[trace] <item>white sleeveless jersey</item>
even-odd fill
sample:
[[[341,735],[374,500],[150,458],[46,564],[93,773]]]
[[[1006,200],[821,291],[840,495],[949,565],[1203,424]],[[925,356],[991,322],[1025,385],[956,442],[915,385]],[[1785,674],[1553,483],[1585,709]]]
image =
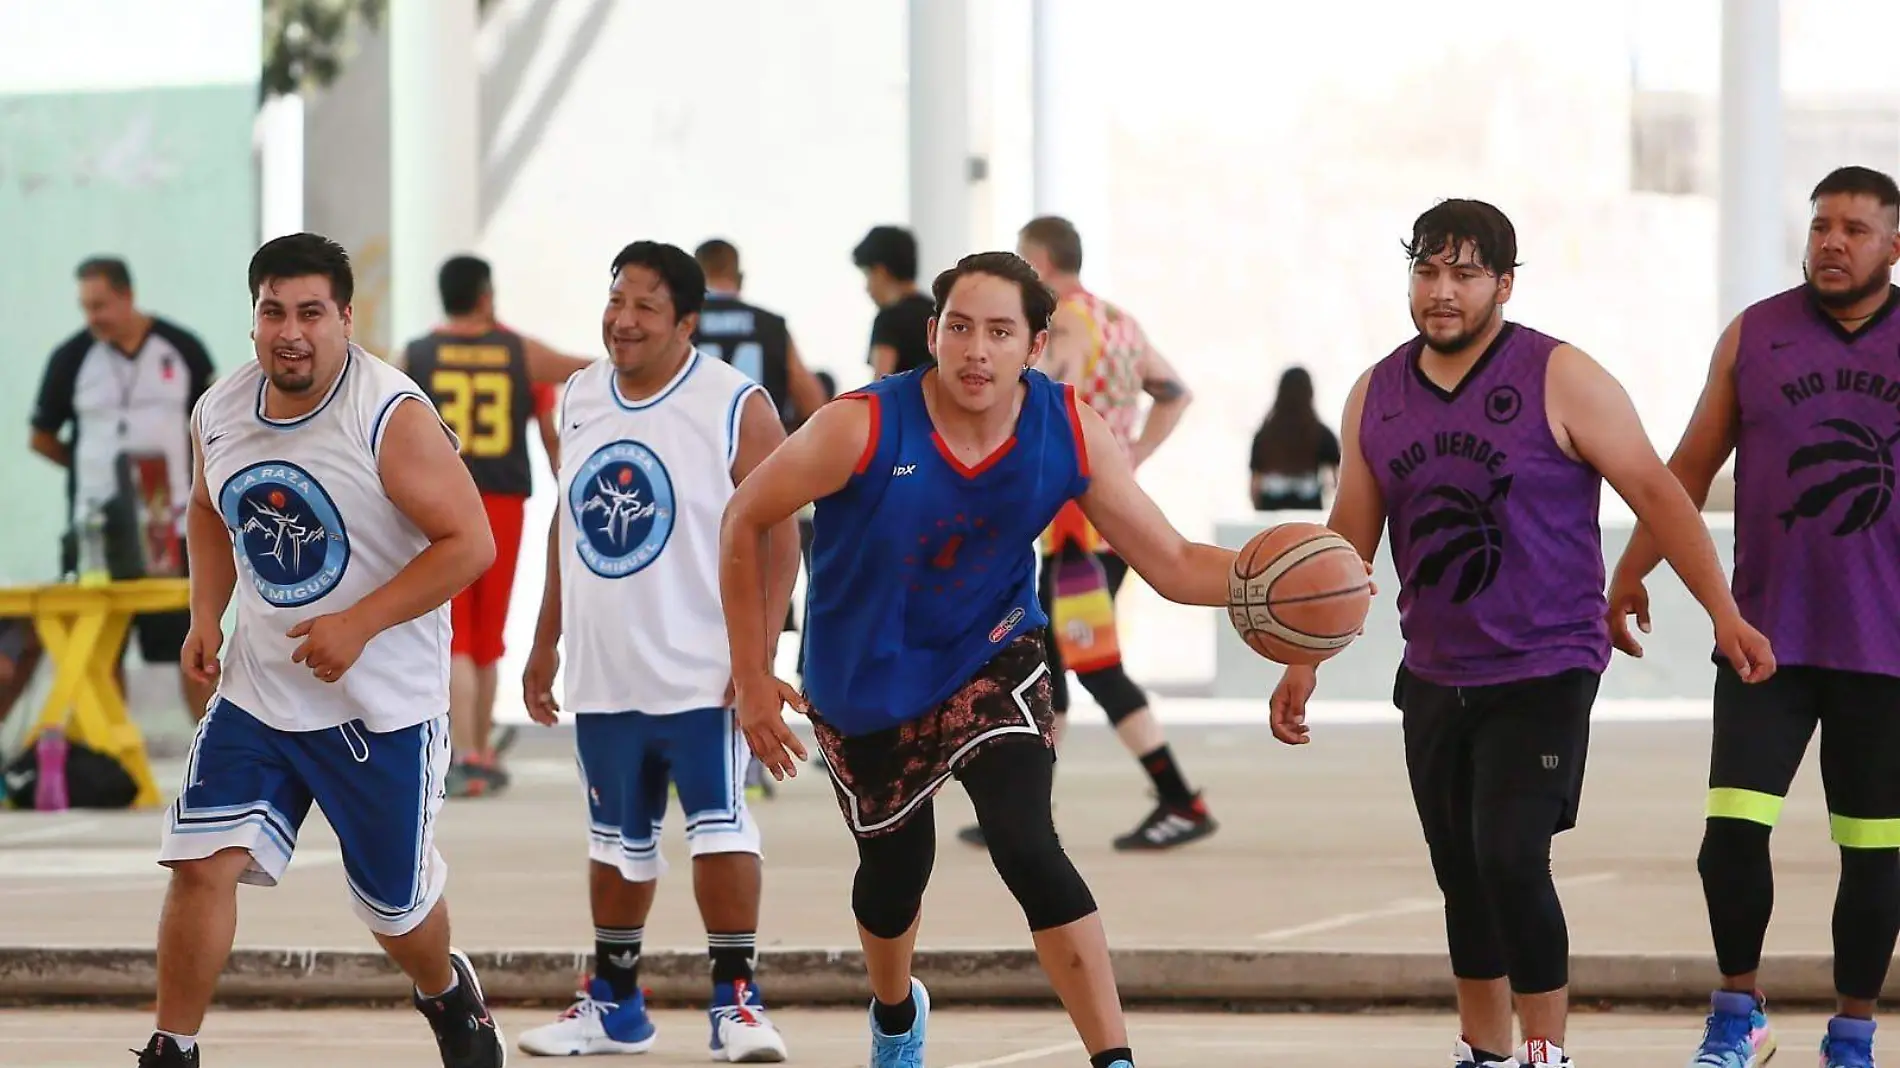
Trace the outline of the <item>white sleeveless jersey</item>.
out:
[[[564,644],[563,709],[578,714],[635,711],[658,715],[725,706],[731,670],[719,585],[719,527],[734,486],[731,474],[744,399],[763,389],[739,370],[694,350],[669,385],[645,401],[629,402],[620,395],[613,365],[605,360],[579,371],[568,381],[560,412],[559,551]]]
[[[388,499],[379,474],[378,453],[384,429],[399,403],[411,400],[436,409],[408,376],[352,345],[346,365],[316,410],[293,420],[271,420],[264,417],[265,374],[253,360],[209,389],[194,414],[194,434],[204,459],[207,491],[230,532],[237,571],[237,624],[223,651],[219,693],[269,726],[286,731],[317,730],[360,719],[371,732],[395,730],[443,715],[448,707],[450,618],[447,604],[372,637],[353,666],[335,683],[322,682],[290,656],[303,639],[286,635],[301,620],[344,611],[389,580],[429,546],[429,540]]]

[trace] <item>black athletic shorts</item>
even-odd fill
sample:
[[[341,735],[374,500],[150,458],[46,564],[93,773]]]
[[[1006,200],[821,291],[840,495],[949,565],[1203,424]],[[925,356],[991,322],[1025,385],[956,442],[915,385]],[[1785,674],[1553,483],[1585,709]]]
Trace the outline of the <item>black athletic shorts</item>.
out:
[[[181,659],[182,645],[190,630],[190,616],[187,610],[136,615],[125,645],[136,635],[142,659],[146,663],[178,663]],[[77,564],[76,542],[69,532],[61,538],[60,556],[62,574],[76,572]]]
[[[1717,665],[1707,816],[1745,820],[1773,827],[1817,724],[1821,733],[1820,764],[1833,841],[1845,847],[1900,848],[1900,678],[1799,665],[1782,667],[1764,683],[1746,684],[1725,661]]]
[[[1469,687],[1442,686],[1422,680],[1401,666],[1395,685],[1394,704],[1401,710],[1408,773],[1422,819],[1431,826],[1443,809],[1496,804],[1516,796],[1550,796],[1562,802],[1561,814],[1553,835],[1576,826],[1588,746],[1590,714],[1601,678],[1588,670],[1572,669],[1555,675],[1493,685]]]

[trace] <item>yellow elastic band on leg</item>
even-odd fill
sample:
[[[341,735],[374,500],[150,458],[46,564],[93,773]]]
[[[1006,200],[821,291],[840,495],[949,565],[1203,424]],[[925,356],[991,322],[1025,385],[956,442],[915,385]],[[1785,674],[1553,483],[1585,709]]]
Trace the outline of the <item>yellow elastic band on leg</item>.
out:
[[[1831,836],[1834,843],[1845,848],[1875,849],[1900,848],[1900,819],[1867,819],[1847,817],[1830,813]]]
[[[1729,818],[1753,822],[1772,828],[1777,823],[1785,798],[1764,792],[1733,788],[1712,788],[1707,795],[1706,816],[1710,818]]]

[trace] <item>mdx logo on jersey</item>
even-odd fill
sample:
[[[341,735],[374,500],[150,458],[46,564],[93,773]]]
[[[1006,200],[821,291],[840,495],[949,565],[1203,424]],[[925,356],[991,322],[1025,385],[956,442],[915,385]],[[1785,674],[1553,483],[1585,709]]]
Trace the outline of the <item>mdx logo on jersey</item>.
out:
[[[675,512],[673,488],[666,468],[652,451],[638,441],[620,440],[601,447],[578,467],[566,498],[577,530],[576,547],[582,561],[596,574],[606,578],[622,578],[644,569],[663,551],[673,529]]]
[[[317,601],[337,585],[346,569],[351,554],[346,529],[332,499],[316,479],[296,464],[281,461],[252,464],[229,478],[220,491],[219,506],[244,567],[259,595],[276,607],[297,607]]]

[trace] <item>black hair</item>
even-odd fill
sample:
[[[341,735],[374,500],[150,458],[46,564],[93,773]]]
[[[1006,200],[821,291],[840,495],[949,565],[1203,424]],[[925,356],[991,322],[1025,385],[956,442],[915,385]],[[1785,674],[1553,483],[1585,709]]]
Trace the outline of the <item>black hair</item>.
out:
[[[862,270],[877,266],[881,267],[896,280],[904,282],[914,281],[918,271],[918,246],[914,236],[908,229],[886,225],[872,228],[854,249],[852,255],[854,264]]]
[[[1253,441],[1251,463],[1253,470],[1263,473],[1304,474],[1312,471],[1325,430],[1316,410],[1314,385],[1309,372],[1296,365],[1283,372],[1271,409],[1258,429]]]
[[[955,266],[939,274],[933,282],[932,291],[935,302],[935,314],[940,317],[945,309],[948,297],[957,282],[970,274],[985,274],[1015,283],[1021,294],[1024,314],[1032,333],[1047,330],[1057,304],[1056,295],[1041,279],[1027,262],[1012,252],[995,251],[966,255]]]
[[[449,316],[470,314],[475,311],[481,299],[492,287],[492,272],[489,263],[477,257],[460,254],[445,261],[438,272],[438,287],[443,310]]]
[[[105,282],[114,290],[121,293],[130,292],[132,288],[131,275],[127,264],[122,258],[106,256],[90,257],[81,262],[76,269],[75,278],[82,281],[88,278],[98,278]]]
[[[1070,274],[1081,272],[1083,261],[1083,249],[1079,233],[1073,223],[1064,217],[1049,215],[1033,219],[1019,230],[1019,238],[1037,245],[1047,252],[1050,262],[1057,270]]]
[[[1446,199],[1427,210],[1415,220],[1410,240],[1402,245],[1409,263],[1416,264],[1447,252],[1455,254],[1467,241],[1474,246],[1477,263],[1498,276],[1512,274],[1518,266],[1515,230],[1507,216],[1492,204],[1472,199]]]
[[[678,246],[643,239],[624,246],[612,262],[610,276],[617,279],[626,266],[640,266],[656,272],[666,287],[674,307],[675,322],[702,311],[706,290],[705,275],[697,261]]]
[[[1883,208],[1900,212],[1900,188],[1892,177],[1882,172],[1862,166],[1852,165],[1837,168],[1825,176],[1814,188],[1810,197],[1811,205],[1824,196],[1841,194],[1873,196]]]
[[[694,251],[694,258],[706,276],[735,277],[739,272],[740,263],[739,252],[735,245],[723,239],[713,238],[701,243]]]
[[[274,238],[261,246],[251,259],[247,276],[251,298],[255,303],[263,282],[269,279],[284,279],[321,275],[330,280],[333,299],[339,308],[349,306],[353,297],[353,272],[347,251],[338,243],[318,234],[304,232]]]

